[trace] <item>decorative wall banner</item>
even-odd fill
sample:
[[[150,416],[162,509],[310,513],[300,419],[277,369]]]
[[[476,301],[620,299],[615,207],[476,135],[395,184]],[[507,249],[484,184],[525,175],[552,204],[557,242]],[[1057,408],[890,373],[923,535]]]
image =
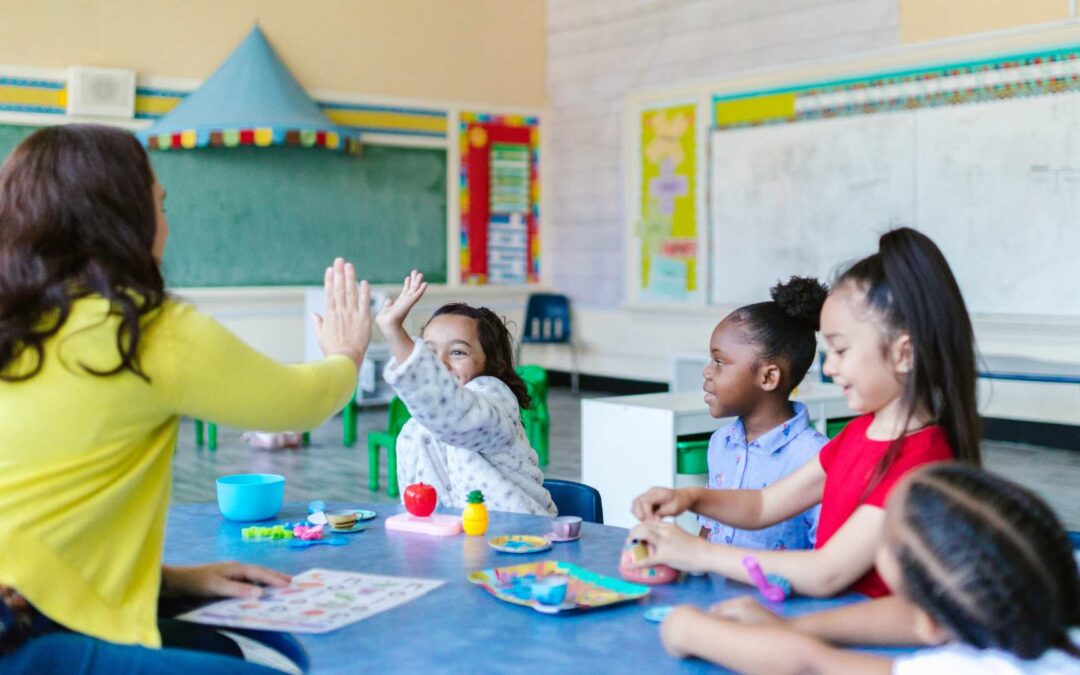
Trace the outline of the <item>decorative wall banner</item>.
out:
[[[636,227],[641,247],[640,290],[645,297],[685,300],[697,289],[698,253],[697,249],[696,178],[696,104],[684,104],[646,110],[641,113],[640,165],[641,191],[641,217]]]
[[[354,133],[375,133],[391,136],[409,137],[446,138],[448,131],[448,111],[443,109],[356,103],[325,100],[316,102],[323,113],[334,123]],[[31,113],[64,116],[66,104],[66,81],[36,78],[8,77],[0,75],[0,112]],[[136,87],[135,118],[141,120],[157,120],[170,112],[192,92],[188,90],[144,87]]]
[[[460,116],[460,196],[461,230],[460,249],[461,281],[472,284],[538,283],[540,267],[539,234],[539,126],[536,117],[489,115],[464,111]]]
[[[789,123],[827,118],[981,102],[1058,93],[1080,90],[1080,46],[928,67],[840,80],[794,85],[763,91],[728,94],[713,97],[713,123],[716,130],[768,124]]]

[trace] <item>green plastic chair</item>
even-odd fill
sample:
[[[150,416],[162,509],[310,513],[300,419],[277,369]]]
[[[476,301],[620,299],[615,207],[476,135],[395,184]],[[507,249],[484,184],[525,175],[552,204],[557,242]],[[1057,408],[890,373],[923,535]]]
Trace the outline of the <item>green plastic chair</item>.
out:
[[[378,492],[379,485],[380,448],[386,448],[388,481],[387,495],[396,498],[399,494],[399,489],[396,470],[396,440],[402,428],[411,416],[406,406],[398,397],[394,397],[388,407],[388,426],[386,430],[369,432],[367,436],[369,459],[369,487],[372,492]]]
[[[530,444],[537,453],[539,464],[545,467],[549,462],[549,448],[550,420],[547,399],[549,383],[547,370],[537,365],[521,365],[516,368],[516,372],[525,382],[532,401],[531,407],[521,411],[522,423],[524,427]]]

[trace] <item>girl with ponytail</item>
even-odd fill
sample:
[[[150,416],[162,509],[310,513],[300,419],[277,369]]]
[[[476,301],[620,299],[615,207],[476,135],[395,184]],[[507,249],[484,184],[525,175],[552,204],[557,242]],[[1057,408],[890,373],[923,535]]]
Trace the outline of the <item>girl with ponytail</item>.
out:
[[[634,514],[642,521],[630,535],[649,542],[655,551],[639,565],[667,564],[683,570],[712,572],[744,582],[751,581],[741,561],[753,552],[765,572],[786,577],[795,593],[826,597],[850,590],[877,598],[891,592],[873,568],[885,518],[884,505],[888,494],[903,475],[924,464],[955,459],[979,465],[979,435],[975,397],[976,375],[972,326],[959,288],[943,255],[931,240],[913,229],[901,228],[882,235],[878,252],[856,263],[838,278],[822,308],[821,328],[828,352],[823,371],[841,386],[850,408],[861,413],[811,461],[778,482],[759,490],[651,489],[633,501]],[[715,521],[737,528],[756,529],[772,526],[819,503],[821,507],[814,551],[754,552],[733,546],[709,544],[660,519],[690,510]]]

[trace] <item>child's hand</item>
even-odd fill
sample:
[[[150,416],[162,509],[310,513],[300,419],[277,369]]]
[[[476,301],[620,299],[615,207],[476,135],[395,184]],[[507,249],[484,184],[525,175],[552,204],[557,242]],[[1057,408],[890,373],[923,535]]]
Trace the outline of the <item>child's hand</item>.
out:
[[[263,594],[263,586],[286,587],[292,581],[290,576],[264,567],[234,562],[224,562],[184,567],[162,566],[162,585],[161,596],[173,597],[213,598],[217,597],[258,598]]]
[[[787,620],[777,615],[765,607],[761,603],[749,596],[743,596],[715,604],[708,609],[709,614],[721,618],[747,625],[772,626],[782,626],[786,624]]]
[[[631,566],[636,569],[648,568],[660,564],[665,564],[680,570],[693,572],[702,571],[702,554],[708,552],[709,543],[686,532],[674,523],[652,520],[640,524],[631,530],[629,537],[644,541],[651,545],[649,556]]]
[[[654,487],[634,499],[632,506],[633,515],[640,521],[657,520],[664,517],[676,516],[690,509],[693,504],[693,497],[688,491],[668,488]]]
[[[681,605],[670,612],[661,625],[660,634],[663,645],[668,654],[675,658],[685,658],[691,655],[688,645],[691,640],[694,626],[708,616],[698,608],[691,605]]]
[[[387,299],[376,315],[375,321],[385,335],[390,332],[400,329],[406,317],[414,306],[420,300],[427,288],[428,284],[424,282],[422,273],[414,270],[404,279],[402,291],[394,300]]]
[[[326,356],[341,354],[350,358],[359,367],[364,358],[371,334],[370,289],[367,281],[361,281],[358,289],[354,266],[337,257],[331,267],[327,268],[324,277],[325,315],[312,314],[312,318],[316,335],[321,349]]]

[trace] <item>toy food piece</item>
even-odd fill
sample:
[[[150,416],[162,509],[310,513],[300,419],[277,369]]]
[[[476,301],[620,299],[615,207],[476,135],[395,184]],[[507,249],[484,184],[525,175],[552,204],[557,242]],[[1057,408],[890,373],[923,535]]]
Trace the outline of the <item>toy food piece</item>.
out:
[[[467,502],[462,514],[462,523],[464,531],[468,535],[484,535],[488,526],[488,513],[484,503],[484,498],[482,492],[478,490],[473,490],[468,493],[466,500]]]
[[[630,566],[648,557],[649,549],[646,542],[630,538],[626,543],[622,552],[618,569],[621,576],[630,581],[650,585],[666,584],[676,580],[679,575],[678,571],[666,565],[657,565],[649,568],[635,569]]]
[[[435,510],[437,503],[437,493],[434,487],[423,482],[406,486],[403,496],[404,506],[408,513],[416,517],[425,518],[431,515]]]

